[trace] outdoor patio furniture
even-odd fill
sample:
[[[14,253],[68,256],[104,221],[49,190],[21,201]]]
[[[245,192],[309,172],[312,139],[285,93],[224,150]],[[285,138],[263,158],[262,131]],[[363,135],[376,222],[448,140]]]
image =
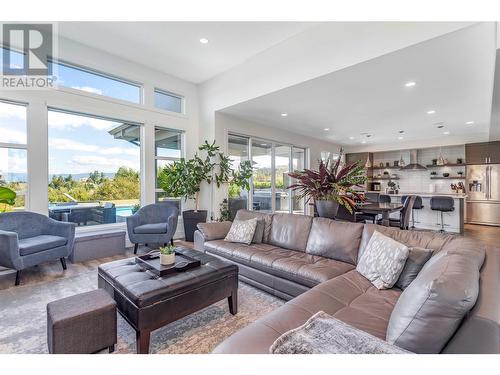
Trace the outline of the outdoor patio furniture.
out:
[[[126,218],[127,226],[127,230],[130,241],[134,244],[134,254],[137,253],[138,244],[162,244],[173,243],[173,237],[176,230],[179,212],[175,205],[168,203],[163,202],[147,205],[141,208],[134,214]]]
[[[65,259],[71,252],[73,248],[75,233],[75,228],[74,224],[60,222],[49,218],[43,215],[31,212],[11,212],[0,214],[0,266],[17,270],[15,285],[19,285],[20,279],[20,271],[29,267],[35,266],[47,261],[60,259],[63,269],[66,270],[66,263]]]

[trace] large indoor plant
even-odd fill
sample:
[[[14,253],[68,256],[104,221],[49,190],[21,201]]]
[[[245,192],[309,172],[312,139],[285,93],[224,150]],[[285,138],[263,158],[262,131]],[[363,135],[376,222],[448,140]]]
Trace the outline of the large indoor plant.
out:
[[[0,213],[8,211],[7,210],[7,206],[13,206],[15,203],[16,197],[16,193],[12,190],[6,187],[0,186]]]
[[[364,172],[364,166],[360,163],[354,163],[343,166],[341,162],[344,150],[340,149],[339,156],[335,162],[325,161],[321,160],[317,171],[308,169],[287,174],[292,178],[296,180],[289,188],[298,193],[298,198],[305,198],[307,202],[314,200],[319,217],[335,218],[340,204],[343,206],[352,214],[356,199],[362,200],[364,197],[356,192],[355,187],[361,188],[366,179]]]
[[[183,158],[171,164],[164,167],[158,174],[158,185],[171,197],[180,197],[194,200],[195,206],[194,210],[189,210],[183,211],[183,222],[186,241],[193,241],[195,232],[198,223],[206,221],[207,215],[207,210],[199,210],[199,196],[201,189],[201,185],[204,181],[208,184],[215,183],[218,188],[227,183],[235,183],[248,189],[248,180],[251,176],[251,164],[247,161],[240,163],[239,167],[236,171],[231,168],[231,159],[223,153],[214,141],[211,145],[206,140],[205,143],[199,147],[199,151],[205,153],[203,158],[197,152],[193,159],[187,160]]]

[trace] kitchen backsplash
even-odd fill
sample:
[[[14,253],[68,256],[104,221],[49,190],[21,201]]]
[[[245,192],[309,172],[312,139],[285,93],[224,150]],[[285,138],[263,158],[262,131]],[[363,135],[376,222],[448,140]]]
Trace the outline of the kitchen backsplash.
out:
[[[436,177],[442,177],[444,173],[448,173],[452,176],[457,176],[459,171],[463,172],[464,177],[466,172],[465,163],[465,148],[463,145],[438,148],[419,149],[418,154],[418,162],[424,166],[433,164],[432,160],[438,158],[440,151],[445,159],[451,164],[456,164],[458,159],[462,159],[464,166],[431,168],[421,171],[403,171],[396,169],[388,169],[389,174],[396,174],[400,179],[395,181],[399,186],[401,192],[431,192],[431,184],[434,192],[441,193],[448,193],[452,192],[450,185],[453,183],[464,182],[464,179],[441,179],[431,180],[431,172],[436,172]],[[381,162],[385,166],[388,161],[392,167],[395,160],[399,160],[402,156],[406,165],[410,164],[410,150],[405,150],[401,151],[375,152],[373,166],[378,166]],[[381,190],[384,192],[388,181],[379,181],[381,184]],[[374,177],[378,174],[384,174],[382,169],[374,169]]]

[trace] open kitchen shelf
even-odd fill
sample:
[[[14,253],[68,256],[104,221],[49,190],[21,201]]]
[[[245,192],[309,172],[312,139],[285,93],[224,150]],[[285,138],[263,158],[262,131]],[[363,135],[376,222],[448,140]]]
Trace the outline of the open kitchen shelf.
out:
[[[396,166],[382,167],[378,166],[374,166],[367,169],[375,170],[375,169],[379,170],[392,169],[399,169],[402,167]]]
[[[431,176],[430,178],[431,180],[442,179],[455,179],[453,180],[462,179],[466,179],[466,177],[464,176],[450,176],[446,177],[442,176]]]
[[[466,165],[465,163],[459,164],[447,163],[449,164],[439,165],[426,165],[427,168],[433,168],[450,167],[465,167]]]

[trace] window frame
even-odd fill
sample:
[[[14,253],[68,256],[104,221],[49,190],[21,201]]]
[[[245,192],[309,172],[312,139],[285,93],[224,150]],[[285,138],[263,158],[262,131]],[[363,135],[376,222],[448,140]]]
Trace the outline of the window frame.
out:
[[[49,64],[57,64],[62,66],[98,76],[104,78],[109,79],[135,87],[139,89],[139,102],[136,102],[103,94],[99,94],[74,88],[69,86],[59,85],[56,80],[55,83],[58,89],[64,88],[63,89],[94,96],[100,98],[105,98],[119,101],[125,103],[142,106],[144,105],[144,83],[124,78],[113,74],[100,71],[99,70],[74,63],[61,59],[55,59],[49,58]],[[50,74],[53,74],[52,65],[50,65]]]
[[[25,150],[26,154],[26,191],[24,195],[24,206],[23,211],[29,210],[29,205],[30,199],[29,198],[30,191],[29,176],[30,172],[29,170],[28,155],[29,149],[28,144],[29,140],[28,127],[28,115],[29,103],[20,101],[16,101],[7,99],[0,98],[0,103],[8,104],[12,105],[16,105],[24,107],[26,112],[26,122],[25,126],[26,136],[26,142],[22,143],[0,142],[0,148],[4,149],[8,149]]]
[[[140,187],[139,204],[142,204],[144,194],[143,187],[143,173],[142,171],[144,167],[143,158],[143,134],[142,130],[146,124],[135,121],[124,120],[123,118],[117,118],[110,116],[97,115],[82,111],[68,109],[55,106],[46,106],[47,119],[50,111],[66,114],[86,117],[108,121],[128,123],[139,127],[139,145],[140,149],[139,154],[139,181]],[[116,228],[117,229],[123,229],[127,224],[123,222],[116,222],[105,224],[93,225],[77,226],[76,231],[81,233],[105,230]],[[49,130],[50,126],[48,120],[47,122],[47,185],[46,189],[48,189],[48,184],[50,181],[48,177],[50,174],[50,144],[49,146],[50,137]],[[50,203],[48,198],[46,202],[47,210],[47,216],[49,215],[48,208]]]
[[[245,137],[248,141],[247,148],[248,160],[253,161],[252,145],[254,141],[269,143],[271,146],[271,204],[272,208],[270,212],[275,213],[275,195],[276,191],[275,182],[275,158],[276,154],[275,151],[276,145],[290,147],[289,162],[289,170],[293,172],[293,159],[294,149],[299,149],[304,150],[304,168],[308,168],[309,162],[309,148],[304,146],[264,138],[251,136],[233,131],[228,131],[226,135],[226,143],[229,144],[229,136]],[[254,192],[253,175],[250,179],[250,191],[248,192],[247,209],[253,210],[253,196]],[[287,189],[289,191],[288,200],[289,213],[293,213],[293,202],[291,190]],[[304,199],[304,204],[303,211],[307,215],[308,209]]]
[[[166,126],[158,125],[154,125],[154,137],[155,135],[154,144],[154,165],[155,169],[154,180],[154,199],[155,203],[162,202],[157,199],[157,193],[165,193],[162,189],[157,187],[157,160],[170,161],[178,161],[182,158],[185,158],[185,132],[181,130],[177,129],[170,128]],[[179,158],[164,156],[157,156],[156,137],[156,131],[157,129],[170,131],[178,133],[180,136],[180,156]],[[182,214],[182,208],[183,204],[182,197],[167,197],[167,199],[175,200],[179,200],[179,216],[183,215]]]
[[[154,108],[169,113],[184,115],[186,114],[186,103],[185,96],[178,94],[175,93],[171,91],[162,89],[154,86],[153,91],[153,104]],[[155,96],[157,93],[173,97],[179,98],[181,101],[181,112],[170,111],[166,109],[156,106],[156,100]]]

